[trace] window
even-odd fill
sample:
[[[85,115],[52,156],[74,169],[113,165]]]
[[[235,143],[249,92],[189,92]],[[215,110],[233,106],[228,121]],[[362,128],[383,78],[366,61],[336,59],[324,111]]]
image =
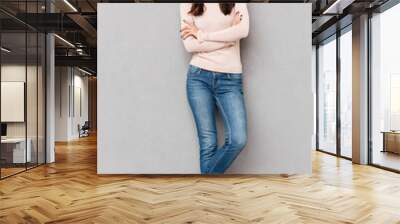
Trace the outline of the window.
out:
[[[336,153],[336,91],[336,78],[337,74],[336,69],[336,38],[326,43],[319,46],[318,51],[318,95],[318,149],[328,152],[332,153]]]
[[[319,45],[317,58],[318,68],[317,80],[318,88],[318,103],[317,107],[318,123],[318,132],[317,145],[319,150],[350,159],[352,156],[352,26],[349,25],[333,36],[324,41]]]
[[[371,109],[370,114],[371,118],[371,134],[372,146],[370,156],[373,164],[397,170],[400,170],[400,76],[400,65],[399,61],[400,43],[400,32],[399,28],[400,20],[400,5],[397,5],[381,13],[374,15],[371,20],[372,47],[371,52],[372,63],[371,80]]]
[[[340,144],[341,142],[340,152],[341,156],[352,158],[352,37],[351,26],[348,31],[343,33],[340,38],[340,122],[341,120],[340,129]]]

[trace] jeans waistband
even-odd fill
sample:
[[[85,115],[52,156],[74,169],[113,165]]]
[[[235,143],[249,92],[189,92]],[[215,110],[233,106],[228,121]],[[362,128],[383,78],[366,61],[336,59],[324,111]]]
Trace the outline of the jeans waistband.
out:
[[[189,67],[189,69],[193,69],[191,70],[196,71],[199,73],[202,71],[203,71],[215,74],[216,75],[227,75],[232,76],[232,75],[236,76],[240,76],[243,74],[241,73],[229,73],[223,72],[213,71],[201,68],[190,64]]]

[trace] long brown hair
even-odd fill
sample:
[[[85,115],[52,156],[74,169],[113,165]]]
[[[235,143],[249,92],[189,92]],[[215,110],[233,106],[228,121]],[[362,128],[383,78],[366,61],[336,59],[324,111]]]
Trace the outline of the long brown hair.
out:
[[[201,16],[204,12],[204,3],[192,3],[192,6],[190,12],[189,10],[189,14],[191,14],[194,16]],[[220,8],[221,12],[225,15],[229,15],[232,11],[235,5],[235,3],[219,3]]]

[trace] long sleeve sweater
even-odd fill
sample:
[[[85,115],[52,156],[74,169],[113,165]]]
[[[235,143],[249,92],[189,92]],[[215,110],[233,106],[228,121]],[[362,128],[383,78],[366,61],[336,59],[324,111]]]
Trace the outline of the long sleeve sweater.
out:
[[[197,39],[191,36],[183,40],[184,45],[186,50],[192,53],[192,58],[190,64],[211,71],[227,73],[242,73],[242,65],[240,55],[240,39],[247,37],[249,30],[249,17],[246,3],[236,3],[234,8],[229,15],[224,15],[221,11],[218,3],[205,3],[205,9],[203,15],[199,16],[194,16],[188,13],[191,7],[191,3],[183,3],[180,5],[181,23],[181,27],[185,26],[184,20],[190,23],[194,23],[199,30]],[[238,10],[242,16],[242,19],[239,24],[233,26],[234,15]]]

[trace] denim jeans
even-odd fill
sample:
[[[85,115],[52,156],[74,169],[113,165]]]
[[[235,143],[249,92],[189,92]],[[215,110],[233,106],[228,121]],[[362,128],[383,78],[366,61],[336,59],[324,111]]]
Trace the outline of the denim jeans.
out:
[[[202,174],[217,174],[224,173],[229,167],[247,143],[247,123],[246,112],[242,88],[242,74],[237,74],[213,72],[190,65],[187,77],[187,96],[195,120],[200,148],[200,168]],[[224,145],[219,148],[217,143],[216,112],[216,108],[220,112],[224,123]]]

